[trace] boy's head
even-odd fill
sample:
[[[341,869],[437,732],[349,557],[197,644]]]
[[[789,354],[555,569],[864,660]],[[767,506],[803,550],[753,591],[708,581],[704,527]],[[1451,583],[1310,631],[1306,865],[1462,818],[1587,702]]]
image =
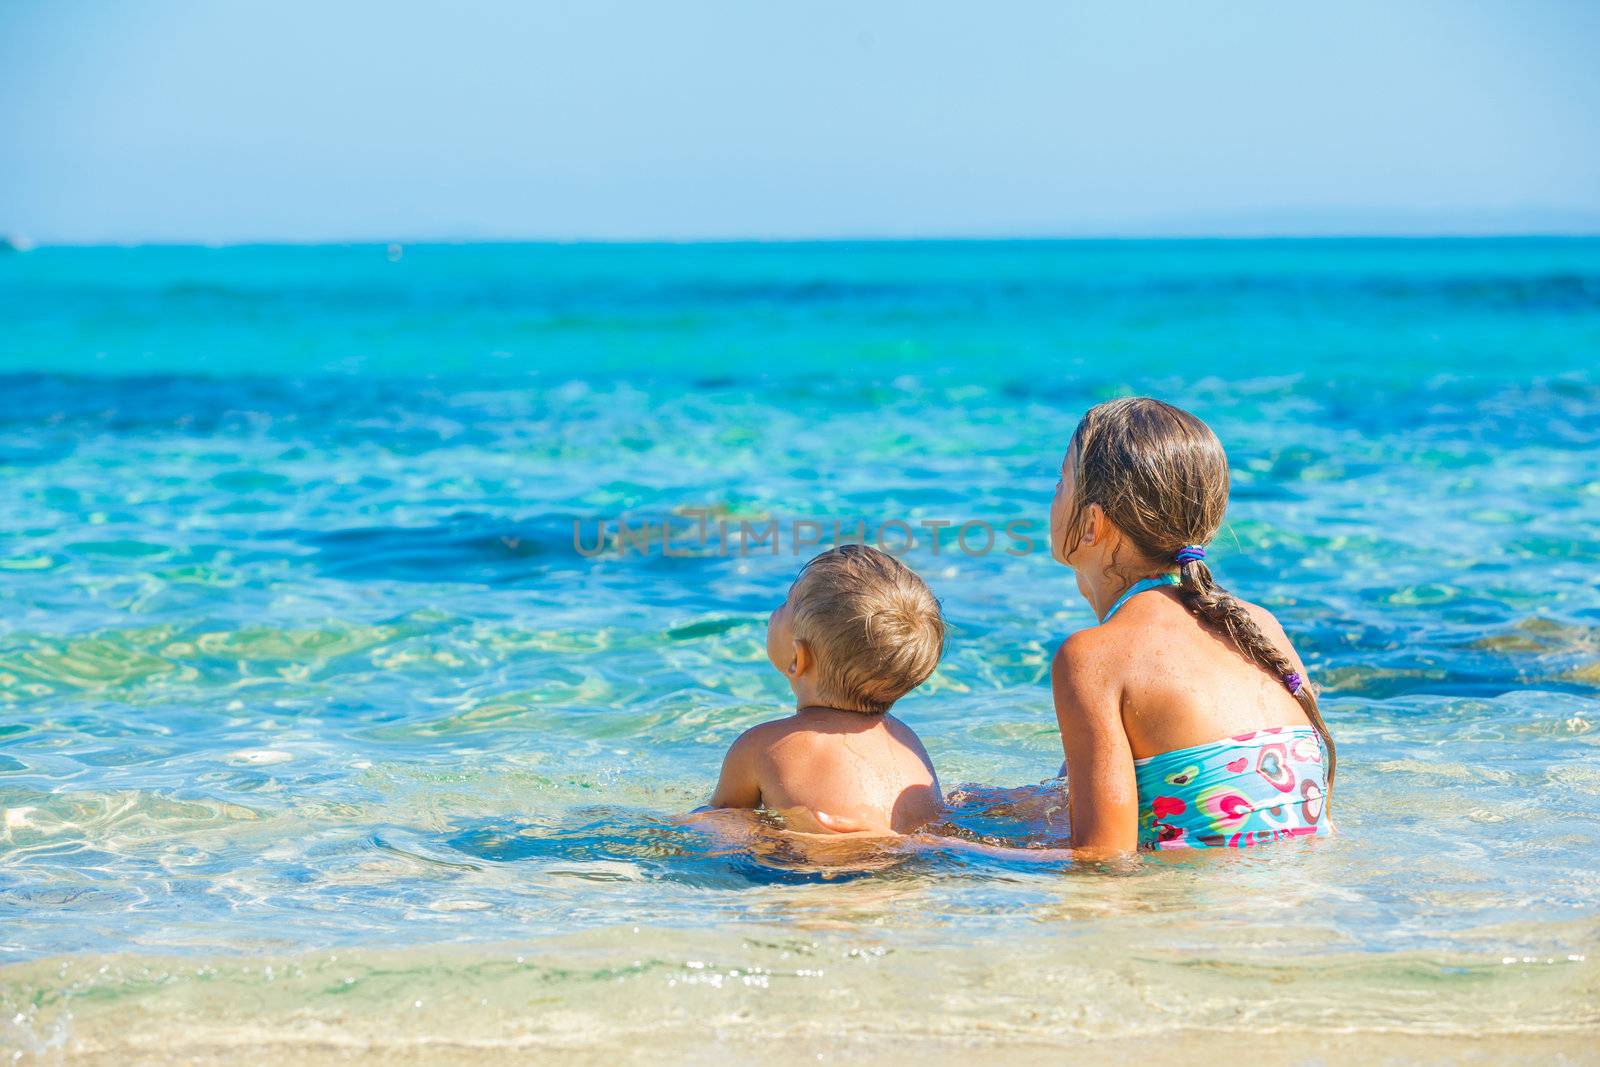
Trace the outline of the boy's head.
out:
[[[808,563],[769,622],[768,653],[774,665],[788,677],[798,696],[805,687],[814,700],[827,706],[879,714],[930,676],[940,660],[944,638],[944,624],[938,602],[921,578],[891,555],[863,545],[847,544],[820,554]]]

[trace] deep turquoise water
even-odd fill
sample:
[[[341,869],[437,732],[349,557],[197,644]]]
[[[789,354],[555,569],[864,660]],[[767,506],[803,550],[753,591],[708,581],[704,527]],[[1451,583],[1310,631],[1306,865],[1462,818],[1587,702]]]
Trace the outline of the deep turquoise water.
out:
[[[46,249],[0,257],[0,953],[0,1045],[112,1039],[124,1004],[188,1003],[207,972],[232,975],[224,1003],[269,1003],[249,958],[296,958],[306,985],[283,1003],[314,1014],[330,993],[306,953],[397,950],[366,1010],[373,1031],[407,1031],[410,1001],[483,980],[480,961],[525,958],[543,989],[624,980],[647,1030],[689,1003],[752,1018],[846,1018],[890,998],[904,1026],[1008,1023],[1041,1042],[1112,1020],[1129,1033],[1338,1017],[1402,1031],[1566,1031],[1600,1026],[1600,377],[1600,241],[1455,241]],[[1062,448],[1086,405],[1127,392],[1150,392],[1200,413],[1227,444],[1235,478],[1229,525],[1212,554],[1222,581],[1276,611],[1309,663],[1340,745],[1339,836],[1322,847],[1102,874],[924,850],[848,876],[727,851],[671,817],[704,802],[727,742],[785,704],[763,652],[764,621],[805,554],[580,555],[572,536],[623,516],[692,529],[685,508],[750,522],[1044,521]],[[905,555],[943,598],[954,639],[936,679],[901,705],[957,797],[953,831],[1015,844],[1050,840],[1044,789],[1060,760],[1045,675],[1055,641],[1093,620],[1047,553],[965,555],[947,534]],[[1033,1001],[984,999],[1006,966],[1053,971]],[[510,1025],[485,1004],[430,1016],[431,1037]],[[838,960],[882,959],[867,986]],[[56,958],[118,953],[109,971]],[[930,983],[972,993],[960,1003],[925,996]],[[445,966],[438,945],[477,945]]]

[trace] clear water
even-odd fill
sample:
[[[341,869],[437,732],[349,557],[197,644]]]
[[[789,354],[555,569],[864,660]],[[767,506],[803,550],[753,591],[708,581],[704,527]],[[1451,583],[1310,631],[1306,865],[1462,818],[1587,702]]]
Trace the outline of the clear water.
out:
[[[992,1041],[1040,1045],[1193,1033],[1250,1042],[1308,1026],[1385,1041],[1467,1034],[1594,1042],[1600,1008],[1600,241],[1371,242],[43,249],[0,258],[0,1046],[51,1057],[298,1041],[305,1049],[576,1048],[627,1056],[779,1035],[788,1051],[939,1056]],[[705,800],[727,742],[784,706],[785,690],[763,659],[764,619],[806,553],[580,555],[572,527],[710,509],[716,519],[1043,521],[1065,439],[1087,404],[1146,391],[1199,412],[1227,443],[1236,478],[1229,525],[1212,555],[1223,581],[1276,610],[1318,678],[1341,749],[1337,838],[1308,846],[1094,872],[926,846],[830,868],[768,836],[753,854],[673,820]],[[955,636],[939,674],[899,709],[924,738],[955,804],[950,834],[1010,844],[1049,843],[1061,830],[1048,653],[1091,615],[1046,553],[965,555],[947,534],[906,554],[943,599]]]

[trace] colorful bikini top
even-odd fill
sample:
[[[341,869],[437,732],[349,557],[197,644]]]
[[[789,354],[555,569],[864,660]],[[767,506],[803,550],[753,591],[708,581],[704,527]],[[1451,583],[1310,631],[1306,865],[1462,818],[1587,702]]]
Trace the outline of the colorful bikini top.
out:
[[[1323,742],[1314,728],[1309,726],[1269,728],[1134,761],[1139,802],[1138,835],[1141,848],[1169,849],[1182,848],[1248,847],[1292,837],[1326,835],[1332,829],[1325,815],[1326,780]]]

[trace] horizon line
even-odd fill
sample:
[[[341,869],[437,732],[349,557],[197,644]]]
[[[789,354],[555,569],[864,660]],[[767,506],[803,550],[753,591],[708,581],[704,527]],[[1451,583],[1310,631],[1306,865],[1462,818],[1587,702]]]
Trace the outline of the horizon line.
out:
[[[1233,242],[1258,243],[1301,241],[1454,241],[1579,240],[1600,238],[1600,227],[1588,228],[1482,232],[1449,230],[1435,232],[1385,231],[1250,233],[1124,233],[1012,235],[888,235],[635,237],[467,236],[282,238],[278,237],[227,239],[37,240],[18,232],[0,233],[0,252],[24,253],[46,249],[87,249],[297,247],[542,245],[547,246],[724,246],[751,245],[932,244]]]

